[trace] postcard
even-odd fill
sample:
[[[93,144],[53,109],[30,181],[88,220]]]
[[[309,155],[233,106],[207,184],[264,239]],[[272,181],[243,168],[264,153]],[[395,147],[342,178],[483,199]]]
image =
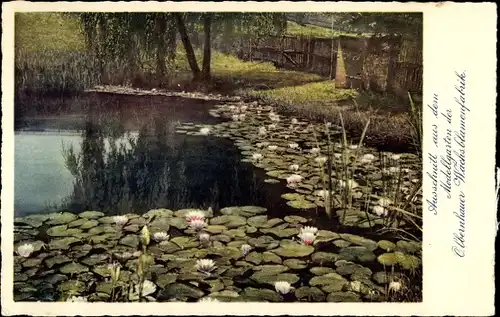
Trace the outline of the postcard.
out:
[[[2,314],[39,316],[158,315],[432,315],[481,316],[494,315],[494,243],[497,229],[496,208],[499,188],[494,161],[496,126],[496,3],[275,2],[13,2],[2,4],[2,81],[1,300]]]

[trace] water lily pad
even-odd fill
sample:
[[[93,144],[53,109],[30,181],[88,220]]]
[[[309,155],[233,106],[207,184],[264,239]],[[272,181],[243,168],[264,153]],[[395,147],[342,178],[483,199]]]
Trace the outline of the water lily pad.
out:
[[[322,302],[325,300],[326,296],[319,288],[315,287],[312,287],[304,286],[295,290],[295,296],[298,300],[305,299],[308,301]]]
[[[294,224],[303,223],[307,223],[308,220],[306,218],[299,216],[294,215],[290,216],[285,216],[284,219],[286,222]]]
[[[334,272],[332,273],[328,273],[323,275],[317,276],[312,277],[309,282],[310,287],[311,286],[318,286],[335,285],[337,290],[341,290],[343,286],[347,283],[346,279],[340,275]]]
[[[276,179],[274,179],[268,178],[270,179],[265,179],[264,181],[265,183],[274,184],[280,183],[280,181]]]
[[[61,254],[59,254],[52,257],[49,257],[44,260],[45,264],[49,269],[56,265],[68,262],[72,261],[71,260],[71,259],[65,255]]]
[[[166,274],[160,274],[156,280],[157,281],[155,281],[158,286],[163,289],[164,288],[168,285],[176,282],[178,274],[168,273]]]
[[[349,261],[357,260],[361,262],[370,262],[375,260],[376,259],[376,255],[365,247],[363,246],[353,246],[351,247],[347,247],[340,250],[339,254],[339,258],[342,259]]]
[[[25,267],[37,267],[41,264],[42,260],[41,258],[28,258],[21,264]]]
[[[241,295],[243,297],[248,300],[253,301],[264,301],[277,302],[281,301],[281,297],[279,294],[272,290],[268,289],[259,289],[250,287],[246,287],[248,288],[245,288]]]
[[[407,241],[401,240],[396,243],[397,249],[397,250],[402,252],[405,253],[414,253],[421,252],[422,248],[420,243],[413,241]]]
[[[325,275],[329,273],[333,273],[336,271],[332,268],[328,267],[314,267],[310,269],[310,271],[311,273],[318,276]]]
[[[58,226],[52,227],[47,230],[47,235],[55,237],[74,236],[82,232],[82,231],[83,230],[74,228],[70,229],[69,230],[67,225],[62,225]]]
[[[327,302],[361,302],[359,295],[353,292],[349,291],[345,292],[335,292],[328,294],[327,298]]]
[[[210,225],[206,227],[205,230],[206,231],[212,234],[218,234],[223,232],[227,230],[227,227],[226,227],[222,225]]]
[[[259,227],[266,229],[271,228],[275,226],[284,222],[282,219],[278,218],[274,218],[269,220],[264,224]],[[281,228],[284,228],[288,226],[288,225],[285,226]]]
[[[311,257],[311,259],[313,263],[318,264],[322,266],[330,265],[334,263],[338,260],[339,256],[340,255],[333,253],[323,252],[319,251],[321,252],[315,252]]]
[[[58,225],[67,224],[77,219],[79,217],[75,215],[75,214],[67,212],[65,212],[61,213],[53,214],[50,221],[47,222],[47,224],[52,225]]]
[[[224,215],[216,217],[210,219],[210,224],[213,225],[223,225],[227,227],[228,228],[237,228],[246,224],[246,218],[240,216],[232,215]]]
[[[281,246],[278,248],[272,251],[273,252],[282,257],[302,257],[307,256],[314,252],[314,247],[310,246],[311,245],[293,244],[289,244],[287,245]]]
[[[15,218],[14,221],[15,225],[17,223],[22,223],[30,225],[32,227],[37,228],[41,226],[44,222],[50,218],[49,215],[43,215],[39,214],[41,215],[31,215],[24,217]]]
[[[295,193],[285,193],[287,194],[282,194],[281,197],[287,200],[293,201],[294,200],[304,200],[304,195],[299,194]]]
[[[141,216],[148,219],[155,217],[159,218],[163,218],[172,217],[174,212],[168,209],[152,209]]]
[[[140,242],[139,240],[139,236],[130,234],[124,237],[120,240],[120,244],[128,246],[136,249]]]
[[[401,252],[397,251],[394,253],[396,259],[398,263],[403,269],[408,270],[415,270],[419,268],[421,264],[421,260],[417,257],[413,255],[409,254],[405,254]]]
[[[75,262],[73,262],[65,265],[60,268],[59,271],[64,274],[78,274],[89,271],[89,269],[88,267]]]
[[[317,206],[317,205],[306,200],[295,200],[293,201],[288,201],[287,204],[288,205],[294,208],[301,209],[309,209],[316,208]]]
[[[188,222],[183,218],[179,218],[176,217],[172,218],[167,218],[168,220],[168,222],[171,226],[176,228],[180,230],[184,229],[188,227]]]
[[[261,263],[263,261],[263,257],[262,254],[255,252],[250,252],[245,258],[246,261],[253,263],[257,265]]]
[[[250,218],[249,217],[247,221],[248,225],[258,228],[261,227],[267,223],[268,219],[269,218],[265,215],[261,215],[259,216],[255,216]]]
[[[196,240],[196,239],[188,237],[179,236],[179,237],[172,238],[170,241],[175,244],[179,246],[181,249],[194,248],[198,247],[199,245],[199,241]]]
[[[160,297],[175,298],[180,298],[184,297],[193,298],[201,298],[205,293],[196,287],[180,283],[170,283],[165,286],[163,290],[160,294]]]
[[[64,237],[66,238],[59,239],[55,239],[50,241],[49,244],[49,248],[53,250],[55,249],[64,250],[68,250],[72,244],[80,241],[80,239],[73,237]]]
[[[283,260],[283,264],[291,269],[303,269],[307,268],[307,262],[299,259],[292,258],[284,261]]]
[[[379,263],[383,265],[388,266],[396,265],[398,261],[395,255],[395,253],[386,253],[379,255],[377,259]]]
[[[105,214],[101,212],[97,211],[85,211],[81,213],[78,216],[82,218],[91,219],[97,219],[101,217],[105,216]]]
[[[357,235],[349,234],[347,234],[343,233],[345,234],[341,234],[341,238],[354,244],[356,244],[364,247],[368,250],[370,251],[374,251],[377,247],[377,242]]]
[[[109,258],[109,256],[105,254],[93,254],[88,257],[81,260],[80,261],[84,264],[88,265],[89,266],[94,266],[105,261]]]
[[[260,236],[257,238],[251,238],[248,240],[248,244],[254,247],[259,248],[267,248],[272,244],[276,242],[275,239],[269,236],[263,235],[265,236]]]
[[[299,229],[297,228],[290,228],[274,227],[276,228],[266,229],[261,229],[261,232],[266,233],[270,233],[281,238],[294,236],[298,234],[299,233]]]
[[[388,252],[394,251],[397,245],[392,242],[387,240],[381,240],[377,243],[378,245],[378,247]]]

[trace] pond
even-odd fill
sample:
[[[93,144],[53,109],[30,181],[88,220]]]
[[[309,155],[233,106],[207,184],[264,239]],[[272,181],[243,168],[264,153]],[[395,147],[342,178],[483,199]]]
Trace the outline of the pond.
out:
[[[60,115],[24,117],[18,120],[15,138],[15,216],[22,216],[43,211],[66,210],[74,212],[89,210],[100,210],[109,214],[142,213],[155,208],[181,209],[190,207],[219,209],[225,206],[249,205],[256,204],[271,207],[283,205],[279,195],[272,195],[276,190],[259,180],[258,172],[247,163],[242,163],[238,150],[229,140],[181,135],[174,132],[178,122],[205,123],[222,122],[208,115],[208,110],[214,103],[194,99],[159,97],[154,98],[104,94],[91,94],[84,99],[70,100],[71,104],[64,107],[72,108],[71,113],[63,111]],[[67,165],[67,156],[63,153],[70,148],[74,149],[74,155],[85,162],[78,171],[71,171]],[[74,104],[80,104],[80,109],[75,109]]]
[[[335,146],[335,152],[358,152],[354,143],[343,149],[337,142],[340,136],[337,126],[324,127],[294,118],[281,118],[268,107],[255,102],[158,95],[135,95],[104,93],[88,93],[83,96],[62,100],[39,101],[23,101],[16,118],[15,151],[15,275],[17,300],[62,300],[117,301],[143,300],[152,301],[193,301],[201,299],[227,301],[350,301],[419,300],[421,280],[406,277],[398,271],[420,271],[421,243],[375,232],[389,223],[396,228],[404,226],[405,221],[387,214],[381,192],[389,194],[392,187],[406,188],[406,194],[421,174],[412,154],[378,154],[372,149],[360,149],[369,162],[352,161],[352,174],[343,189],[339,170],[333,169],[319,153]],[[151,291],[142,297],[127,295],[125,289],[137,276],[138,261],[150,264],[145,276]],[[108,263],[116,263],[122,266],[122,280],[110,283]],[[420,195],[410,196],[412,211],[419,210]],[[412,296],[400,296],[392,291],[403,284]],[[330,173],[335,182],[321,184],[326,172]],[[386,269],[388,265],[397,268],[390,279]],[[366,208],[382,209],[382,214],[375,214]],[[332,156],[331,165],[343,158]],[[292,296],[287,285],[297,289]],[[325,135],[336,138],[328,143]],[[350,201],[342,199],[348,191]],[[409,284],[417,284],[416,292]],[[394,200],[404,199],[395,194]],[[202,222],[192,221],[201,217]]]

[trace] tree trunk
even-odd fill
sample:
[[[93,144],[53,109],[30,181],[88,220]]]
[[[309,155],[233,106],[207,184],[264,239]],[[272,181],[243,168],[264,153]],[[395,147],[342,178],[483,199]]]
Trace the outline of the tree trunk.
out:
[[[188,35],[182,14],[177,12],[178,13],[174,13],[181,40],[185,49],[188,61],[193,74],[194,80],[198,80],[201,76],[201,72],[199,68],[197,63],[195,54]]]
[[[107,35],[107,25],[106,20],[104,16],[99,16],[98,24],[99,34],[99,38],[97,46],[97,53],[98,65],[100,77],[100,83],[103,84],[107,84],[107,77],[105,73],[105,69],[104,65],[105,55],[104,51],[105,43]]]
[[[161,14],[158,14],[156,21],[157,32],[156,36],[158,41],[157,46],[157,53],[156,55],[157,59],[156,63],[157,65],[156,69],[157,77],[158,84],[160,88],[163,88],[165,74],[166,70],[165,65],[165,41],[164,41],[166,29],[166,25],[165,16]]]
[[[206,80],[210,79],[210,75],[211,53],[211,26],[212,20],[211,15],[210,13],[206,13],[204,17],[204,34],[205,38],[204,45],[204,52],[202,70],[202,77],[205,81]]]

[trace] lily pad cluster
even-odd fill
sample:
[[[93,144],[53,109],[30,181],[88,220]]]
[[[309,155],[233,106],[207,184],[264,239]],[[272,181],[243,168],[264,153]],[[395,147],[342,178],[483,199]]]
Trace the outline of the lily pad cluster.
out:
[[[255,206],[236,206],[223,208],[215,213],[211,210],[184,209],[180,210],[156,209],[141,215],[129,214],[119,217],[107,216],[97,211],[88,211],[78,214],[67,212],[28,216],[15,219],[14,290],[16,300],[51,301],[69,300],[74,301],[201,301],[262,301],[275,302],[286,301],[325,302],[386,301],[389,285],[400,272],[418,269],[420,265],[421,247],[419,242],[372,240],[357,235],[340,233],[308,227],[308,219],[298,216],[268,219],[266,208]],[[194,230],[185,217],[203,214],[207,224],[202,231]],[[304,228],[315,231],[315,241],[309,245],[298,242],[297,236]],[[274,285],[289,285],[292,290],[285,295],[275,289],[283,289]]]
[[[227,119],[228,121],[211,126],[182,123],[175,129],[178,134],[212,136],[232,139],[240,150],[244,161],[265,170],[268,177],[266,183],[286,183],[290,191],[282,195],[290,207],[302,210],[314,210],[323,209],[326,204],[333,207],[331,214],[338,217],[342,225],[366,228],[385,224],[388,217],[401,211],[396,207],[404,205],[416,214],[421,214],[422,197],[420,193],[414,194],[413,190],[421,178],[421,162],[415,154],[378,153],[375,149],[368,148],[351,142],[344,144],[341,128],[328,123],[324,124],[295,118],[290,118],[276,114],[271,106],[262,105],[257,102],[229,101],[214,107],[210,112],[212,116]],[[346,205],[345,191],[348,191],[351,201]],[[393,226],[402,226],[406,222],[398,221]],[[346,165],[350,172],[346,175]],[[328,164],[328,156],[332,160]]]

